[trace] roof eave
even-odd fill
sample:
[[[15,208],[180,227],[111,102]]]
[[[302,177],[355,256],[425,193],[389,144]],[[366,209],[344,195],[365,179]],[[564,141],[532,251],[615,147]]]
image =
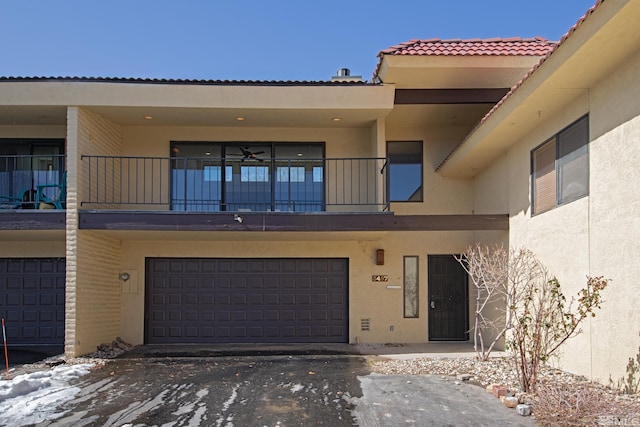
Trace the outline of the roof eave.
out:
[[[640,35],[635,29],[635,23],[640,15],[640,3],[632,0],[613,2],[600,0],[563,38],[556,49],[531,70],[481,121],[435,170],[444,176],[462,178],[474,177],[483,170],[496,158],[535,126],[536,121],[544,118],[543,111],[547,116],[586,92],[590,86],[608,73],[615,64],[623,61],[640,46]],[[615,45],[615,49],[603,49],[603,41]],[[593,64],[592,58],[596,55],[606,60]],[[592,64],[586,71],[585,64]]]

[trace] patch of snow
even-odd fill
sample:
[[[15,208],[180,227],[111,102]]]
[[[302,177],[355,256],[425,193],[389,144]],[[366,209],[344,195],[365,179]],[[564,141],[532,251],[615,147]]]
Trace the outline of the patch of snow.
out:
[[[155,410],[163,405],[170,390],[163,390],[153,398],[140,401],[133,402],[127,407],[110,415],[107,421],[103,425],[103,427],[118,427],[135,420],[140,414],[146,413]]]
[[[225,413],[234,402],[238,396],[237,391],[239,384],[236,384],[232,390],[231,396],[223,404],[223,408],[221,414],[217,415],[221,415],[216,421],[216,426],[221,427],[226,418],[226,420],[232,420],[233,417],[225,417],[224,413]],[[227,427],[231,427],[234,425],[228,421],[225,425]]]
[[[294,393],[295,393],[304,389],[304,386],[300,384],[296,384],[291,387],[291,392]]]
[[[95,364],[78,364],[74,365],[60,365],[48,370],[19,375],[12,379],[0,381],[0,425],[15,426],[15,427],[36,424],[48,420],[59,418],[65,413],[56,413],[57,408],[71,400],[80,392],[79,388],[71,385],[71,381],[88,373]]]

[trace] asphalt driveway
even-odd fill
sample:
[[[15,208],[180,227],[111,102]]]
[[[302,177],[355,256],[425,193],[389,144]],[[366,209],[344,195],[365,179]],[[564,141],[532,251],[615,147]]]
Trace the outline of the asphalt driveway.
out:
[[[367,357],[350,354],[312,355],[256,355],[205,357],[160,357],[156,355],[139,357],[133,354],[110,362],[78,379],[79,392],[73,400],[61,405],[53,421],[45,421],[37,426],[283,426],[340,426],[344,425],[377,426],[431,425],[436,426],[534,426],[533,420],[519,416],[477,386],[432,376],[373,375],[368,368]]]

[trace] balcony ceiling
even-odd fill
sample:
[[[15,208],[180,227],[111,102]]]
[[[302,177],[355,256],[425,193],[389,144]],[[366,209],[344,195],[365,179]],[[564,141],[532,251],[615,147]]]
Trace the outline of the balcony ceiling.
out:
[[[387,116],[389,109],[351,110],[325,109],[218,109],[163,107],[92,106],[86,108],[123,126],[221,126],[254,127],[360,127],[371,125],[376,119]],[[0,111],[0,126],[66,126],[66,106],[1,106]],[[237,117],[243,117],[244,121],[238,121]],[[151,115],[151,119],[144,118]],[[339,122],[333,119],[340,118]]]
[[[56,79],[44,81],[38,80],[0,82],[0,125],[66,125],[66,106],[78,106],[90,110],[124,126],[232,126],[255,127],[356,127],[367,126],[388,114],[393,107],[394,89],[393,85],[290,85],[158,84],[135,82],[87,81],[80,79]],[[240,123],[238,117],[245,118]]]
[[[20,126],[30,125],[47,126],[66,126],[66,106],[0,106],[0,126],[9,126],[13,125]]]

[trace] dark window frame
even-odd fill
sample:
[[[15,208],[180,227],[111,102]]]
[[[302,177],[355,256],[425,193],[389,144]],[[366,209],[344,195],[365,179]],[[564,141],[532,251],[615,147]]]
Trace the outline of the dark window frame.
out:
[[[174,168],[174,159],[180,159],[177,148],[185,146],[208,152],[203,155],[189,156],[195,159],[207,159],[211,150],[215,148],[218,153],[212,159],[219,160],[220,166],[220,179],[219,200],[213,201],[220,204],[219,211],[229,211],[236,212],[236,208],[229,208],[229,205],[251,204],[253,201],[232,201],[234,192],[227,188],[232,183],[228,179],[228,167],[232,165],[240,169],[236,171],[241,176],[243,168],[252,168],[263,165],[269,169],[268,181],[247,181],[251,183],[261,182],[268,186],[269,203],[258,202],[257,205],[269,205],[268,210],[278,211],[282,203],[277,198],[278,171],[279,161],[284,159],[278,151],[284,148],[312,146],[321,150],[320,157],[313,156],[307,160],[318,162],[318,167],[323,167],[322,181],[317,181],[323,186],[318,200],[312,200],[312,206],[319,205],[322,211],[326,210],[325,165],[325,159],[326,143],[319,141],[239,141],[235,140],[225,141],[197,141],[171,140],[170,145],[170,151],[172,172],[181,168]],[[250,160],[245,163],[241,162],[241,147],[250,147],[254,150],[264,151],[264,163],[256,163]],[[172,178],[169,191],[174,194],[176,184]],[[180,207],[182,202],[175,204]],[[301,212],[309,209],[302,208]],[[289,160],[297,160],[295,157]],[[190,203],[184,202],[185,206]],[[303,203],[309,200],[302,200]]]
[[[589,163],[590,152],[589,147],[589,115],[586,114],[573,122],[534,148],[530,153],[531,201],[531,216],[535,216],[580,199],[589,195]],[[573,152],[584,149],[584,153],[578,155],[579,157],[572,159],[579,161],[584,158],[584,164],[580,170],[581,177],[585,188],[573,195],[564,189],[562,181],[567,172],[565,168],[568,162],[563,162],[568,156],[562,156],[563,137],[573,131],[580,131],[580,125],[584,125],[585,136],[583,141],[579,141],[579,147]],[[545,189],[541,173],[546,167],[548,176],[545,181],[553,179],[554,183],[547,183],[547,189]],[[542,159],[546,151],[553,149],[554,159]]]
[[[388,189],[387,193],[389,196],[389,201],[395,203],[420,203],[424,202],[424,173],[425,169],[424,154],[424,141],[420,140],[392,140],[386,142],[386,152],[388,160]],[[389,148],[391,144],[414,144],[419,145],[420,149],[419,155],[420,176],[419,181],[420,185],[412,194],[408,199],[393,199],[394,195],[392,189],[393,188],[392,181],[394,180],[393,175],[394,164]],[[415,198],[412,196],[419,191],[419,193]]]

